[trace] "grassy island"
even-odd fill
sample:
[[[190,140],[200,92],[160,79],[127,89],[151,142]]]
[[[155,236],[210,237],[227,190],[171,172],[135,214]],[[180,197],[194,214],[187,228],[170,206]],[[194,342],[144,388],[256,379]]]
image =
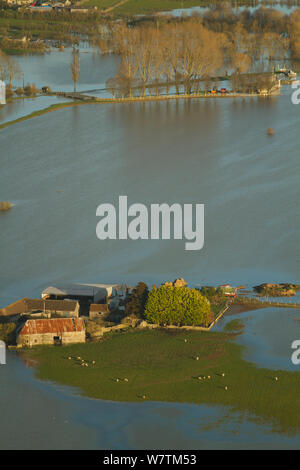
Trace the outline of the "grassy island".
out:
[[[242,325],[235,322],[222,333],[170,330],[132,330],[105,335],[101,342],[61,347],[39,347],[20,353],[27,359],[37,361],[37,376],[41,379],[79,388],[80,393],[89,397],[108,400],[138,402],[147,400],[154,401],[180,402],[227,406],[243,415],[260,423],[270,425],[272,430],[293,435],[300,432],[300,397],[299,393],[300,381],[300,372],[275,371],[259,368],[243,359],[243,348],[233,342],[234,337],[241,332]]]

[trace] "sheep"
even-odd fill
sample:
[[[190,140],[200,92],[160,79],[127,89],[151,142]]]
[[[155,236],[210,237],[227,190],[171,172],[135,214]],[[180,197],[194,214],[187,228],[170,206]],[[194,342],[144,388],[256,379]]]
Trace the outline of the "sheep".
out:
[[[146,399],[146,395],[143,395],[142,398],[145,399]]]
[[[93,360],[92,363],[94,366],[96,363],[96,361]]]
[[[124,381],[127,382],[128,382],[128,378],[124,378]]]
[[[278,381],[278,377],[276,375],[275,377],[275,381]]]
[[[184,339],[184,342],[187,343],[187,339]]]
[[[223,378],[224,376],[225,378],[225,373],[224,372],[221,374]]]
[[[212,376],[207,376],[208,379],[212,378],[210,377]]]
[[[69,360],[73,359],[71,358],[73,357],[68,357]]]
[[[199,357],[197,355],[195,359],[198,361],[199,359]]]
[[[200,376],[199,375],[198,380],[202,380],[202,377]]]
[[[224,388],[227,392],[228,388],[226,385]]]

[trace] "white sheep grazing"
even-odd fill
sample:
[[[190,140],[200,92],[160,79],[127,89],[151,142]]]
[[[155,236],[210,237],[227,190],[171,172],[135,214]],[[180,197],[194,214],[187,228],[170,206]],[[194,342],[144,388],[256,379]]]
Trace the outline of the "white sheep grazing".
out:
[[[124,378],[124,381],[127,382],[128,382],[128,378]]]
[[[185,344],[187,341],[187,339],[184,339]]]
[[[93,359],[92,364],[94,365],[96,363]]]
[[[278,377],[276,375],[275,380],[276,381],[278,381]]]
[[[199,359],[198,355],[196,358],[197,362]]]
[[[198,380],[202,380],[202,377],[200,376],[199,375]]]
[[[70,360],[73,358],[69,357],[67,358]]]
[[[116,382],[119,382],[119,379],[117,377]]]
[[[225,377],[225,373],[223,371],[222,376],[223,377]]]
[[[146,396],[144,395],[141,397],[144,399],[146,399]]]
[[[225,388],[226,392],[228,389],[228,387],[226,385]]]
[[[210,377],[212,376],[207,376],[208,379],[212,378]]]

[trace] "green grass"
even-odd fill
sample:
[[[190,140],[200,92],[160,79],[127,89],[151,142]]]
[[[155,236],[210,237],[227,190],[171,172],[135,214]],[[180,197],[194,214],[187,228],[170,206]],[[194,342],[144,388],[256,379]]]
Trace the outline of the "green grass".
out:
[[[97,6],[99,10],[103,10],[112,7],[117,4],[120,0],[92,0],[84,1],[84,0],[80,3],[84,6]]]
[[[146,330],[108,334],[100,343],[91,343],[61,347],[44,346],[20,353],[38,361],[37,374],[39,378],[78,388],[85,396],[102,399],[133,402],[146,400],[155,401],[181,402],[228,406],[231,410],[239,412],[248,418],[271,426],[273,431],[287,433],[292,435],[300,432],[300,372],[272,371],[260,368],[242,359],[242,347],[232,341],[233,335],[228,333],[184,331]],[[84,359],[90,365],[82,367],[78,356]],[[212,379],[199,380],[197,376],[208,376]],[[92,365],[93,359],[97,364]],[[128,382],[123,381],[128,377]],[[277,375],[279,380],[275,381]]]
[[[208,3],[202,0],[152,0],[130,0],[114,10],[114,14],[120,14],[131,15],[151,13],[159,11],[167,11],[183,7],[188,8],[203,5]],[[94,1],[96,6],[97,0],[90,0],[90,2]]]

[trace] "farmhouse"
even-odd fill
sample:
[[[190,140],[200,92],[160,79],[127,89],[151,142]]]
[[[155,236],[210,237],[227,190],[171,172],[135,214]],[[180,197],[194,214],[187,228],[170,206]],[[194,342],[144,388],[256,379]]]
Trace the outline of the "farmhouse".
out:
[[[27,320],[23,326],[19,330],[17,337],[17,346],[21,347],[24,346],[30,346],[46,344],[60,344],[83,343],[85,342],[85,328],[83,319],[79,318],[56,318],[54,319],[47,319]]]

